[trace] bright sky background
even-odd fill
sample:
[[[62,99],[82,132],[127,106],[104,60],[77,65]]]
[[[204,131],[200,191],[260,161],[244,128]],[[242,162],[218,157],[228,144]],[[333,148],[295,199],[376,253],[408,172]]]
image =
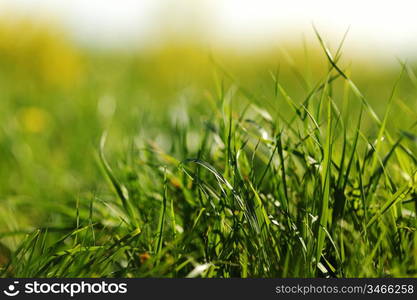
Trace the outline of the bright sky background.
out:
[[[328,40],[334,38],[340,39],[349,26],[350,28],[346,47],[377,54],[383,53],[392,56],[408,57],[415,55],[417,48],[417,1],[407,0],[386,1],[358,0],[341,1],[331,0],[158,0],[0,0],[0,10],[8,6],[16,9],[25,14],[42,15],[53,15],[69,29],[74,36],[81,41],[100,46],[125,46],[158,42],[162,31],[192,35],[209,44],[223,45],[248,48],[256,46],[266,46],[272,43],[277,44],[280,39],[291,37],[301,40],[302,35],[312,36],[312,21]]]

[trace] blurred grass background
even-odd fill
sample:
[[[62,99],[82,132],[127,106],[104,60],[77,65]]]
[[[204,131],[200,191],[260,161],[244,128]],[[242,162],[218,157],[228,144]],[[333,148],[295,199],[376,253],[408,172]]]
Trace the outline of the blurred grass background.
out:
[[[289,41],[271,49],[250,53],[233,49],[210,49],[197,42],[168,39],[166,43],[135,51],[89,49],[78,47],[57,24],[22,18],[1,18],[0,24],[0,233],[49,227],[66,228],[74,221],[76,203],[107,192],[107,185],[96,163],[96,150],[99,138],[104,131],[109,130],[108,155],[124,150],[131,140],[140,132],[164,145],[163,128],[187,116],[184,107],[192,107],[194,116],[210,108],[208,96],[215,86],[213,78],[216,73],[227,83],[228,78],[219,69],[223,69],[249,91],[258,95],[257,100],[267,105],[274,94],[274,85],[270,76],[279,70],[280,80],[295,99],[303,99],[318,78],[325,76],[328,67],[325,56],[317,44]],[[349,73],[378,113],[383,113],[394,81],[398,77],[400,66],[387,65],[382,61],[358,54],[344,53],[342,64],[349,67]],[[403,81],[396,96],[409,105],[404,110],[416,111],[417,107],[412,81]],[[412,122],[414,113],[405,113],[397,106],[388,125],[397,128]],[[5,241],[11,249],[16,246],[22,236],[14,235]],[[285,107],[280,113],[285,115]]]

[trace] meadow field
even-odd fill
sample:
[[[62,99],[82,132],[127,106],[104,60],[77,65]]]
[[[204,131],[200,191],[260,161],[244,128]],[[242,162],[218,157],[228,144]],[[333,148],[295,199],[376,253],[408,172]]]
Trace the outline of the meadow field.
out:
[[[342,43],[327,45],[326,38],[318,33],[314,42],[300,40],[256,53],[211,49],[192,43],[168,43],[136,52],[100,51],[78,47],[59,30],[24,22],[0,25],[0,277],[370,277],[413,277],[417,275],[417,74],[417,65],[410,61],[389,65],[371,56],[345,54]]]

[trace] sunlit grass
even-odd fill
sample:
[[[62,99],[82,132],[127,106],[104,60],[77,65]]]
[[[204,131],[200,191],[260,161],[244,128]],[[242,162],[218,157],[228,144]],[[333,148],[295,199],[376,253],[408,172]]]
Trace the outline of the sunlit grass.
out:
[[[17,277],[284,277],[350,277],[415,276],[417,272],[416,201],[417,160],[416,79],[412,65],[400,63],[395,70],[368,65],[358,66],[343,59],[340,49],[331,50],[319,39],[320,53],[303,48],[257,57],[239,57],[224,53],[216,54],[187,45],[156,50],[146,54],[114,54],[82,53],[69,45],[67,51],[72,58],[62,57],[64,65],[18,64],[19,58],[0,58],[0,63],[7,67],[0,73],[2,90],[0,116],[4,121],[0,126],[0,225],[0,275]],[[34,57],[42,61],[43,50],[39,50]],[[40,42],[40,48],[56,49]],[[27,56],[32,46],[20,51]]]

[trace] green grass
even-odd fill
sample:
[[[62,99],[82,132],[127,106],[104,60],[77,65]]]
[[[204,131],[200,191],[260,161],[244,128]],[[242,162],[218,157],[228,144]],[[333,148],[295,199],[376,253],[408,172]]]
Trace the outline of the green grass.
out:
[[[146,89],[159,91],[158,82],[147,83],[145,74],[129,69],[120,71],[116,80],[101,80],[98,71],[88,81],[72,91],[39,91],[17,85],[7,85],[8,79],[3,75],[3,89],[8,92],[0,115],[15,123],[12,113],[18,111],[20,106],[37,105],[49,112],[54,126],[43,135],[23,134],[11,124],[1,126],[0,147],[2,157],[2,216],[5,230],[0,230],[0,276],[23,277],[354,277],[416,276],[417,272],[417,237],[416,233],[417,193],[417,130],[415,96],[416,82],[412,67],[401,63],[401,69],[382,83],[364,76],[357,85],[341,60],[340,48],[333,54],[318,37],[325,54],[320,76],[309,76],[314,72],[307,66],[290,66],[290,72],[261,70],[263,76],[242,77],[215,61],[212,66],[214,85],[192,84],[198,92],[180,91],[192,100],[148,107],[142,98]],[[95,100],[108,90],[127,102],[120,102],[114,118],[97,117]],[[362,92],[359,85],[374,84],[369,93]],[[289,83],[288,78],[292,71],[301,84]],[[108,72],[115,66],[106,61]]]

